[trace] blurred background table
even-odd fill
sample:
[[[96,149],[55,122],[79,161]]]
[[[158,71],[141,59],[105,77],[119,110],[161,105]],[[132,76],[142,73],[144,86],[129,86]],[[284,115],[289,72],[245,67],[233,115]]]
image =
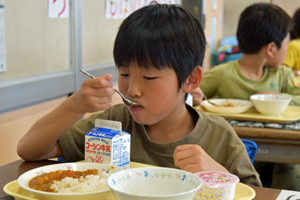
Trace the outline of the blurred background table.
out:
[[[300,150],[300,131],[292,130],[281,129],[271,128],[262,128],[252,127],[236,126],[232,125],[234,129],[238,135],[241,139],[247,139],[256,142],[258,148],[256,156],[255,161],[269,162],[278,163],[285,163],[300,164],[300,158],[299,154]]]
[[[237,134],[240,138],[255,141],[258,147],[257,152],[255,157],[255,161],[278,163],[283,163],[300,164],[300,158],[299,154],[300,150],[300,107],[296,106],[290,106],[279,116],[266,116],[259,114],[254,108],[250,108],[248,111],[239,114],[231,113],[217,113],[209,112],[202,106],[196,106],[196,108],[201,110],[209,115],[217,115],[226,119],[228,123],[232,126]]]

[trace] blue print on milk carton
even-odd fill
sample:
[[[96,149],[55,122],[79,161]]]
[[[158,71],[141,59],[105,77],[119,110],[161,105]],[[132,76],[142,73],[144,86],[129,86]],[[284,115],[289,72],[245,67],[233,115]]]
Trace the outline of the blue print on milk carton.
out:
[[[106,120],[96,119],[95,123],[95,127],[88,132],[85,136],[85,162],[94,162],[106,164],[127,168],[129,168],[130,162],[130,134],[121,130],[121,122]]]

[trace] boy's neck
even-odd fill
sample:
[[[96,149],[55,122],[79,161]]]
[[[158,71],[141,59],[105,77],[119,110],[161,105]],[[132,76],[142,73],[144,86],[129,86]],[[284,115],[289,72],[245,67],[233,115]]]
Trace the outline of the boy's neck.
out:
[[[171,114],[163,120],[156,124],[150,125],[145,126],[148,135],[151,140],[158,143],[169,143],[177,141],[187,136],[194,129],[195,125],[195,120],[193,116],[184,105],[184,108],[181,108],[181,111],[178,110]]]
[[[263,77],[264,73],[264,71],[263,69],[268,59],[261,54],[259,53],[257,54],[242,54],[242,56],[239,62],[240,69],[243,75],[248,78],[253,80],[257,80]]]

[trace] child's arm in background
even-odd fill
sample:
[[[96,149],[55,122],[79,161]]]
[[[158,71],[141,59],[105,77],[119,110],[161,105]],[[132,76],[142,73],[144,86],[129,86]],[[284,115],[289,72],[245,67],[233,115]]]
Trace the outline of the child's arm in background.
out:
[[[85,80],[79,90],[67,99],[52,111],[37,121],[24,136],[20,139],[17,149],[19,156],[25,160],[33,161],[62,156],[62,152],[58,140],[64,132],[87,112],[94,112],[104,110],[110,108],[112,105],[111,99],[114,92],[111,81],[113,75],[109,74],[92,79]]]
[[[203,99],[204,95],[202,91],[198,86],[192,93],[191,91],[191,93],[193,97],[193,106],[195,106],[200,105]]]
[[[185,145],[181,145],[177,147],[176,148],[173,155],[174,159],[175,165],[179,167],[183,170],[190,171],[188,172],[195,173],[201,171],[218,171],[228,173],[230,172],[228,170],[213,159],[198,145],[192,144],[187,144]]]

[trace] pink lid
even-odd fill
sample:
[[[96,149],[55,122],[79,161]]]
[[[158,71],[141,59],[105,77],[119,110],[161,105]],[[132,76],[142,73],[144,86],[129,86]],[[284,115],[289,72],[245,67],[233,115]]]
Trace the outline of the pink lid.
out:
[[[202,181],[202,185],[204,185],[213,188],[218,188],[223,187],[228,185],[237,184],[235,183],[239,182],[239,178],[235,175],[227,173],[214,171],[205,171],[201,172],[195,173]]]

